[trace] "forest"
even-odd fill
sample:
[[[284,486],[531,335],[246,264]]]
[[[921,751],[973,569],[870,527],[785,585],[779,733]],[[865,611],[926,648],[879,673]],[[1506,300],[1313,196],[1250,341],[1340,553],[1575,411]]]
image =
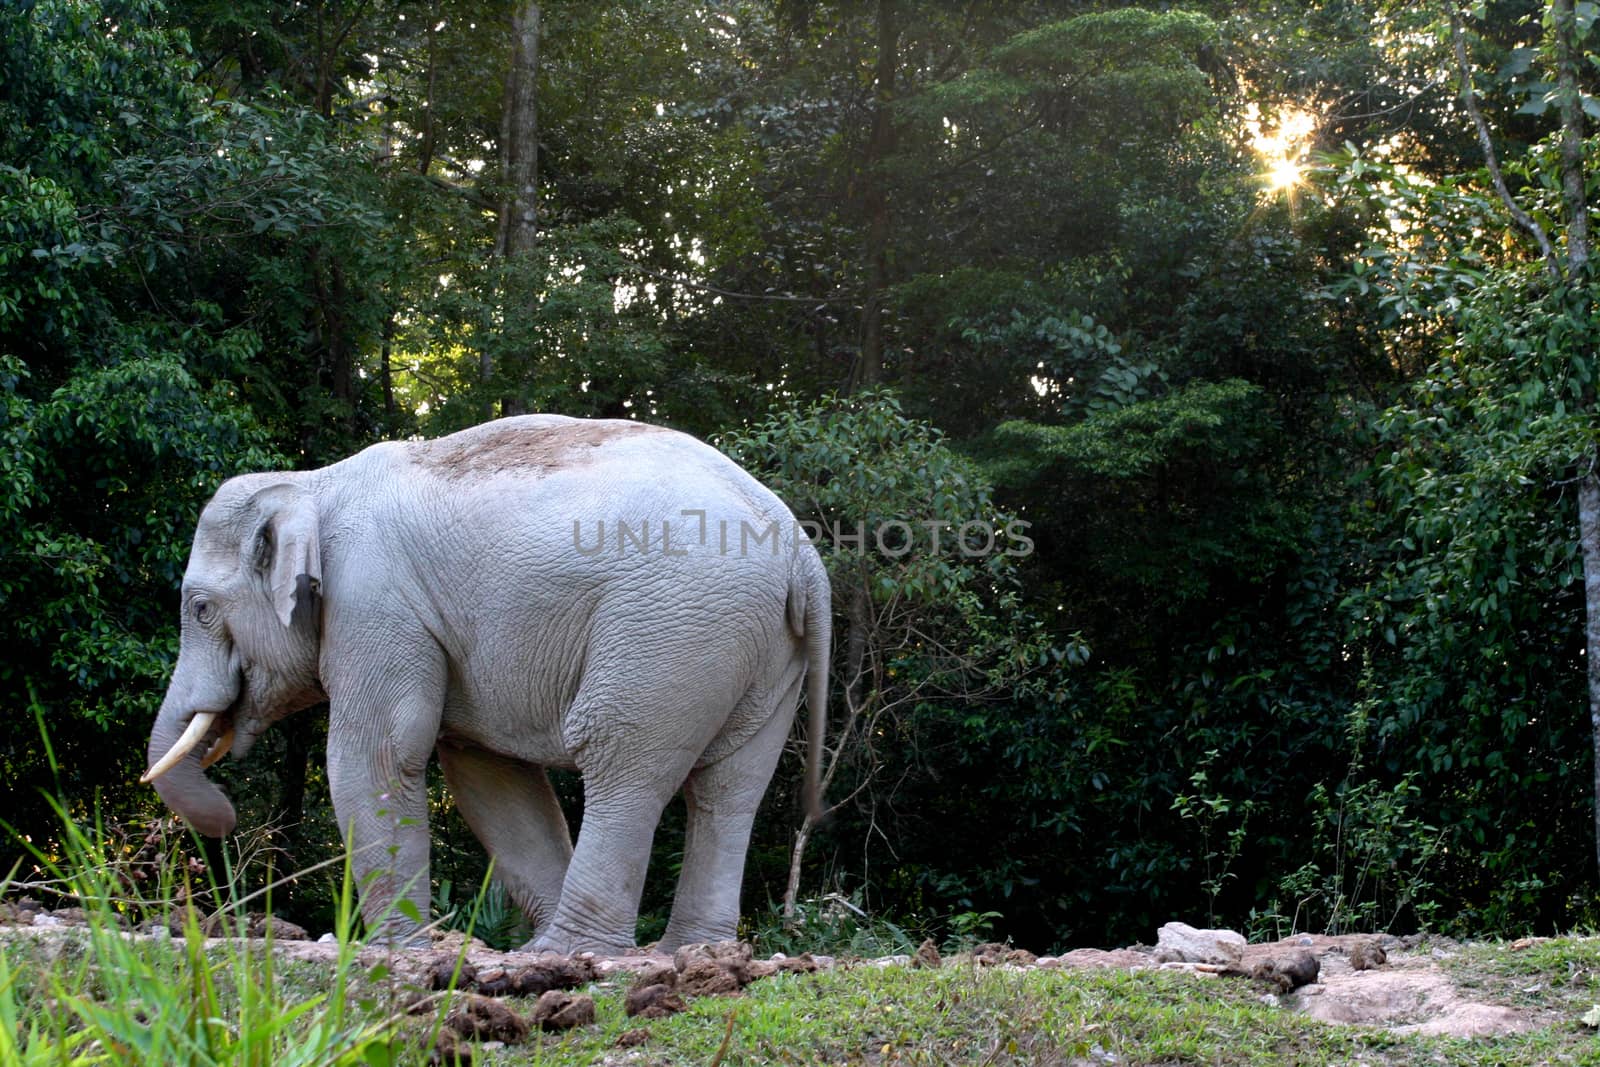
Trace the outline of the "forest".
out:
[[[439,436],[506,413],[643,419],[712,441],[823,530],[836,620],[824,819],[801,807],[801,728],[768,793],[748,860],[743,912],[756,927],[785,908],[1050,947],[1130,943],[1172,918],[1251,931],[1546,932],[1600,924],[1600,620],[1599,319],[1589,225],[1600,174],[1600,6],[1587,0],[1189,0],[699,0],[14,0],[0,7],[0,677],[6,867],[59,832],[61,814],[137,829],[163,813],[141,775],[149,729],[178,652],[179,586],[200,506],[232,473],[324,466],[376,441]],[[326,709],[287,718],[246,758],[214,767],[276,870],[305,870],[340,851],[323,764]],[[435,902],[444,909],[478,891],[486,861],[439,780],[433,794]],[[683,838],[681,803],[657,833],[640,937],[659,934]],[[280,888],[280,911],[314,924],[330,911],[337,870]],[[557,782],[576,822],[582,793],[574,776]]]

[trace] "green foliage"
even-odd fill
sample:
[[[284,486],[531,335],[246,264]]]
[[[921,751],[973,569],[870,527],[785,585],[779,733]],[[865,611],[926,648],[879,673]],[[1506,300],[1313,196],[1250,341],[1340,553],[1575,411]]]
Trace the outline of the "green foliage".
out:
[[[8,939],[0,954],[0,1058],[19,1065],[102,1062],[109,1051],[119,1063],[207,1065],[347,1065],[389,1063],[398,1030],[393,989],[383,996],[386,967],[363,971],[356,958],[354,888],[346,865],[337,955],[309,980],[276,955],[271,944],[238,939],[209,944],[190,894],[191,874],[170,860],[142,881],[128,878],[127,857],[99,822],[82,827],[59,805],[58,854],[49,854],[24,841],[35,861],[35,874],[84,910],[88,928],[56,935],[76,941],[75,951],[52,951],[48,944],[21,937]],[[123,924],[144,915],[179,917],[178,929],[169,937],[128,938]]]

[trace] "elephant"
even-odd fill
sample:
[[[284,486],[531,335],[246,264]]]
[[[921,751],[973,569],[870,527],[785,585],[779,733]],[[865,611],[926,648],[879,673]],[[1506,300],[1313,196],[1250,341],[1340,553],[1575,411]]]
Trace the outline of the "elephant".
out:
[[[415,944],[429,903],[426,766],[435,752],[456,805],[495,863],[496,878],[533,924],[532,950],[615,953],[631,948],[652,840],[664,806],[681,789],[688,809],[682,867],[661,949],[734,937],[744,862],[755,814],[790,733],[803,688],[809,711],[804,793],[813,813],[818,802],[831,632],[830,582],[820,557],[785,504],[716,448],[678,431],[627,420],[585,420],[545,414],[498,419],[439,439],[380,443],[320,470],[239,475],[224,482],[201,512],[182,584],[179,655],[150,737],[146,775],[166,805],[204,835],[223,836],[236,826],[234,807],[204,770],[224,755],[242,759],[272,722],[315,704],[329,703],[327,774],[370,933]],[[583,815],[575,846],[546,769],[574,769],[582,775]]]

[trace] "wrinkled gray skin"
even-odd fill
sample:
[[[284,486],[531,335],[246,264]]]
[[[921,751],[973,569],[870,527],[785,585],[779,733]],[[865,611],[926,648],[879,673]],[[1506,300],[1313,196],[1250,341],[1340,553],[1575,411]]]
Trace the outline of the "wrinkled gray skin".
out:
[[[665,803],[681,788],[689,810],[682,870],[663,947],[734,937],[745,854],[754,815],[785,742],[809,664],[810,800],[814,803],[830,631],[828,580],[814,549],[796,536],[792,514],[776,497],[716,450],[686,435],[629,422],[527,416],[493,422],[436,441],[380,444],[320,471],[247,475],[225,482],[201,515],[183,585],[181,653],[148,747],[154,765],[198,712],[221,713],[206,739],[155,784],[164,801],[205,835],[226,835],[236,823],[232,804],[203,774],[201,756],[232,725],[232,756],[242,758],[271,722],[326,698],[331,704],[327,765],[337,818],[350,834],[364,915],[385,937],[405,939],[417,930],[390,906],[401,894],[426,916],[429,900],[425,767],[435,751],[465,820],[495,858],[497,878],[535,924],[534,949],[616,951],[631,946],[652,837]],[[580,770],[585,794],[582,829],[574,849],[545,768]],[[617,523],[650,528],[648,550],[618,540]],[[761,532],[778,527],[777,543],[741,544],[741,521]],[[689,508],[707,512],[703,544],[698,517],[679,514]],[[661,543],[662,519],[671,526],[670,554]]]

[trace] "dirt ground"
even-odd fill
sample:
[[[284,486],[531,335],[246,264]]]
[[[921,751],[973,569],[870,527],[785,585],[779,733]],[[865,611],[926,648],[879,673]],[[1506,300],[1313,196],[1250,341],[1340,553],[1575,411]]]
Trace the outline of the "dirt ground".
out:
[[[980,946],[972,952],[942,960],[930,942],[915,955],[869,960],[840,960],[825,956],[753,959],[747,946],[713,946],[687,958],[681,949],[677,958],[640,949],[626,956],[565,958],[491,950],[475,940],[464,947],[461,934],[444,934],[422,949],[363,948],[360,961],[368,965],[385,964],[396,979],[436,989],[450,982],[486,995],[536,995],[601,981],[640,991],[664,975],[669,982],[653,996],[726,994],[772,973],[864,966],[991,966],[1018,969],[1166,969],[1192,972],[1197,981],[1252,981],[1265,999],[1330,1024],[1376,1026],[1402,1034],[1474,1036],[1519,1033],[1533,1028],[1539,1022],[1529,1010],[1474,1001],[1456,988],[1443,965],[1456,950],[1451,943],[1387,937],[1298,935],[1279,942],[1249,945],[1238,964],[1225,968],[1200,963],[1160,962],[1154,949],[1142,946],[1108,951],[1087,948],[1044,958],[1002,945]],[[1316,980],[1289,991],[1239,974],[1268,969],[1308,951],[1319,963]],[[79,915],[43,912],[17,916],[0,928],[0,937],[48,936],[80,924]],[[280,931],[275,950],[286,958],[333,964],[339,947],[330,941],[292,940],[297,932]]]
[[[1533,1028],[1537,1021],[1525,1010],[1474,1001],[1457,990],[1442,965],[1455,950],[1435,943],[1410,946],[1393,937],[1299,935],[1280,942],[1250,945],[1244,951],[1244,968],[1300,950],[1310,951],[1320,964],[1318,980],[1281,996],[1263,987],[1262,996],[1275,998],[1283,1007],[1332,1024],[1378,1026],[1400,1033],[1470,1036],[1519,1033]],[[1162,969],[1191,971],[1201,981],[1249,980],[1227,978],[1201,965],[1157,962],[1152,950],[1140,947],[1111,951],[1079,950],[1055,957],[1039,957],[1003,946],[983,946],[975,953],[941,960],[943,966],[965,965],[1057,969],[1111,967],[1126,970]],[[431,951],[392,954],[367,949],[372,961],[387,960],[396,974],[422,982],[443,957],[452,960],[462,944],[458,935],[440,939]],[[590,959],[596,978],[627,985],[642,973],[673,966],[673,957],[641,951],[627,956]],[[543,957],[517,952],[498,952],[473,942],[464,956],[480,977],[544,966]],[[910,955],[849,962],[818,955],[809,959],[817,968],[927,965]],[[279,950],[296,959],[332,959],[336,946],[311,942],[283,942]],[[1366,951],[1374,942],[1384,949],[1385,962],[1358,971],[1352,964],[1352,953]]]

